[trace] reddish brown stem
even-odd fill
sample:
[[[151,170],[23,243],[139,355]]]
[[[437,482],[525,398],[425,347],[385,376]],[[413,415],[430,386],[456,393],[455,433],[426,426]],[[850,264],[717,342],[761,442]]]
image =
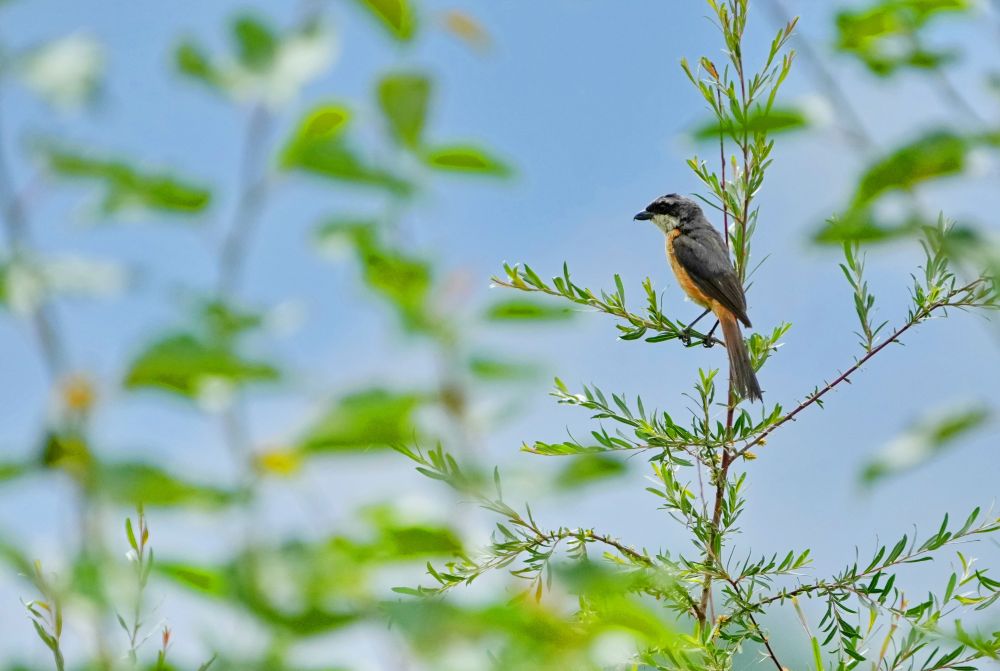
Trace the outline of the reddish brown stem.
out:
[[[749,443],[735,453],[735,457],[740,457],[744,455],[752,448],[759,444],[763,443],[770,434],[787,422],[792,420],[802,411],[818,401],[825,395],[843,382],[848,381],[849,376],[856,372],[869,360],[890,344],[895,342],[908,330],[918,322],[919,318],[915,318],[895,331],[888,339],[868,352],[846,371],[830,382],[821,390],[813,394],[774,424],[769,427]],[[927,314],[941,305],[938,304],[926,310],[923,314]]]

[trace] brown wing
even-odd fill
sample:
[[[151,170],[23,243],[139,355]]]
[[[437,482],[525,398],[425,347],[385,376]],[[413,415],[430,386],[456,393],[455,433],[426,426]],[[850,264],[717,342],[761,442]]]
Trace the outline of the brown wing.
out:
[[[746,306],[743,288],[733,267],[720,235],[709,225],[691,230],[684,231],[673,240],[673,252],[676,259],[684,268],[701,291],[721,304],[729,310],[749,328],[751,323],[746,313]]]

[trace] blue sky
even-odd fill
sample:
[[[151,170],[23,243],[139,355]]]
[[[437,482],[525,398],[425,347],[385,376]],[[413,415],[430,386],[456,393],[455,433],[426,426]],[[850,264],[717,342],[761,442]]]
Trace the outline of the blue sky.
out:
[[[488,29],[495,46],[478,56],[432,25],[434,16],[455,5],[435,0],[421,4],[429,27],[413,51],[400,51],[349,3],[334,3],[330,13],[338,36],[340,59],[281,118],[276,140],[314,99],[347,100],[370,112],[373,76],[396,66],[427,68],[438,83],[429,136],[483,142],[516,166],[516,178],[502,183],[441,179],[402,225],[402,239],[467,277],[477,302],[490,298],[489,277],[505,262],[527,262],[544,275],[556,274],[565,260],[583,285],[606,288],[617,271],[637,299],[643,277],[652,277],[672,315],[691,317],[698,309],[682,299],[667,268],[658,231],[633,223],[631,215],[657,195],[698,189],[684,161],[696,151],[715,158],[713,147],[695,148],[683,135],[706,114],[677,61],[718,54],[718,40],[700,1],[575,1],[466,3],[462,5]],[[55,115],[20,88],[8,88],[2,100],[6,150],[22,179],[28,173],[17,148],[28,137],[50,135],[206,180],[222,194],[201,229],[171,222],[92,226],[85,219],[86,189],[62,190],[40,199],[35,224],[42,248],[114,259],[145,269],[136,292],[109,301],[66,304],[60,311],[76,366],[98,376],[108,403],[95,420],[96,439],[107,454],[148,454],[176,468],[209,478],[227,467],[216,422],[162,399],[128,397],[114,389],[124,358],[164,328],[179,323],[186,294],[213,281],[212,230],[228,218],[246,112],[178,79],[168,66],[172,47],[185,34],[221,49],[228,17],[247,5],[286,26],[295,14],[291,3],[78,1],[17,1],[4,9],[0,43],[15,49],[84,29],[107,45],[110,69],[100,104],[89,115]],[[945,510],[958,517],[996,497],[995,424],[929,465],[862,495],[856,475],[867,458],[915,420],[942,405],[993,399],[1000,354],[992,327],[975,316],[956,314],[952,320],[933,320],[880,356],[846,388],[775,435],[750,469],[751,497],[740,542],[760,553],[812,547],[818,574],[835,570],[882,537],[935,526]],[[423,348],[397,335],[392,316],[361,289],[349,264],[332,264],[309,251],[308,231],[323,217],[360,208],[343,193],[293,181],[268,204],[249,263],[245,298],[266,305],[292,298],[308,317],[300,332],[259,347],[290,362],[300,372],[300,392],[263,395],[253,405],[254,436],[262,445],[291,438],[328,394],[374,383],[407,385],[433,374],[433,363]],[[789,405],[854,361],[853,308],[835,250],[812,247],[809,233],[846,199],[864,159],[832,127],[778,140],[774,164],[762,194],[757,259],[768,256],[749,295],[750,316],[761,327],[792,321],[785,345],[760,376],[768,398]],[[482,338],[536,361],[575,388],[586,383],[644,398],[647,407],[682,408],[698,367],[723,366],[724,352],[617,341],[610,317],[582,313],[568,326],[484,332]],[[583,501],[550,500],[542,509],[549,525],[594,525],[637,545],[675,547],[684,536],[643,491],[645,474],[638,458],[629,476],[587,491]],[[14,456],[31,452],[46,406],[46,382],[27,332],[5,315],[0,324],[4,384],[0,385],[0,447]],[[839,59],[834,72],[885,146],[946,119],[946,109],[922,80],[906,77],[875,83],[854,64]],[[304,476],[305,487],[328,502],[331,520],[347,516],[356,504],[400,492],[417,497],[434,493],[393,455],[348,459]],[[15,533],[46,561],[57,565],[62,537],[71,536],[70,493],[56,482],[32,479],[1,492],[0,528]],[[545,375],[522,390],[521,414],[489,432],[489,454],[515,472],[530,470],[541,458],[517,453],[522,440],[555,440],[589,426],[585,415],[550,402]],[[910,272],[919,262],[919,249],[909,243],[873,251],[868,265],[881,316],[895,324],[905,317]],[[928,206],[959,218],[997,211],[996,164],[988,164],[983,175],[926,190]],[[158,548],[193,547],[209,556],[223,553],[228,539],[210,521],[163,515]],[[997,62],[993,23],[947,23],[934,37],[945,44],[961,43],[979,62]],[[827,53],[833,3],[789,2],[802,15],[801,37]],[[296,497],[275,491],[261,518],[278,533],[309,528]],[[800,61],[786,87],[784,100],[814,105],[818,92],[813,70]],[[18,615],[17,582],[0,574],[0,613]],[[0,629],[0,651],[22,651],[28,623]],[[774,26],[758,13],[750,39],[761,43]],[[978,86],[977,72],[956,70],[960,85]],[[994,111],[997,102],[973,93],[983,110]],[[195,622],[177,628],[197,638]]]

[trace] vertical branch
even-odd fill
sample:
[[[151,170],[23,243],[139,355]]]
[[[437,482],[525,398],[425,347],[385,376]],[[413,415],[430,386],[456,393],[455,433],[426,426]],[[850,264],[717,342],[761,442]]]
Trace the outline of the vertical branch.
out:
[[[29,253],[31,244],[31,224],[22,194],[17,191],[5,155],[6,144],[3,133],[2,116],[0,116],[0,211],[2,211],[4,232],[12,255],[15,259]],[[42,296],[38,305],[32,307],[28,318],[34,331],[37,344],[51,382],[56,382],[65,375],[67,368],[64,341],[57,326],[56,317],[46,297]]]
[[[257,229],[267,190],[267,176],[263,169],[272,117],[263,105],[257,103],[251,111],[244,138],[239,169],[238,198],[231,221],[220,248],[218,294],[223,298],[231,297],[237,293],[243,277],[247,252]]]

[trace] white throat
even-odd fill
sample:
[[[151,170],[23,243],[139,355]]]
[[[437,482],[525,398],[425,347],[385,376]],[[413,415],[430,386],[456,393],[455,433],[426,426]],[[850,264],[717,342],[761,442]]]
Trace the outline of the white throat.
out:
[[[667,214],[654,214],[651,221],[666,234],[669,233],[680,225],[679,219]]]

